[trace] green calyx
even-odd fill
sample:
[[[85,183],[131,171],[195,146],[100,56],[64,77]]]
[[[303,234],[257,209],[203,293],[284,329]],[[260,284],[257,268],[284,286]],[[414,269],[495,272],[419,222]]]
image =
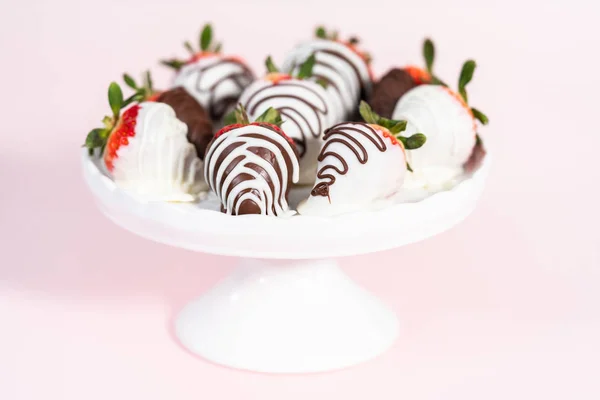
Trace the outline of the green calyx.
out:
[[[340,34],[336,31],[329,31],[329,32],[322,26],[318,26],[315,31],[315,37],[328,40],[337,40]]]
[[[467,94],[466,89],[467,84],[471,81],[476,67],[476,62],[473,60],[468,60],[463,64],[459,78],[458,85],[458,90],[460,94],[463,98],[468,105],[468,98]]]
[[[433,64],[435,56],[435,48],[433,42],[428,38],[426,38],[423,45],[423,56],[425,60],[426,65],[426,69],[429,74],[433,74]]]
[[[313,73],[313,69],[316,62],[316,57],[314,53],[313,52],[300,66],[298,72],[296,76],[297,79],[306,79],[312,77]]]
[[[448,85],[446,84],[433,74],[433,66],[435,58],[435,47],[432,41],[428,37],[424,41],[422,50],[427,72],[431,75],[431,84],[448,87]],[[458,83],[458,91],[467,105],[468,103],[468,95],[466,89],[466,87],[473,77],[476,66],[476,62],[473,60],[467,60],[462,67]],[[471,110],[474,118],[478,120],[482,125],[487,125],[489,121],[488,117],[481,111],[471,106]]]
[[[121,110],[127,106],[126,102],[123,98],[123,94],[121,88],[116,82],[112,82],[109,86],[108,91],[108,99],[112,114],[111,116],[105,116],[102,121],[105,127],[101,128],[96,128],[91,130],[86,137],[83,147],[87,148],[90,156],[93,155],[96,149],[101,149],[101,154],[103,151],[110,134],[119,120]]]
[[[314,53],[313,53],[300,65],[296,74],[296,76],[290,73],[290,77],[301,80],[311,78],[313,75],[313,69],[316,63],[316,57]],[[280,73],[281,71],[274,63],[271,56],[268,56],[265,61],[265,65],[268,73]],[[327,87],[327,81],[320,79],[316,82],[325,88]]]
[[[123,103],[123,107],[128,105],[134,102],[139,102],[146,101],[150,97],[156,93],[153,87],[153,82],[151,76],[150,71],[146,71],[143,78],[143,83],[141,86],[137,84],[135,80],[131,76],[127,74],[123,74],[123,80],[127,86],[134,90],[134,94],[127,98]]]
[[[378,125],[390,131],[402,144],[405,149],[410,150],[418,149],[424,145],[426,141],[426,136],[420,132],[408,137],[403,136],[399,134],[406,129],[407,121],[403,120],[393,120],[382,117],[375,113],[369,105],[365,101],[361,101],[359,108],[359,112],[366,123]],[[408,171],[413,172],[413,171],[409,163],[407,161],[406,166]]]
[[[273,61],[271,56],[268,56],[266,60],[265,61],[265,65],[268,72],[269,73],[276,73],[280,72],[279,68],[275,65]]]
[[[444,86],[448,86],[444,82],[437,77],[433,72],[433,66],[435,58],[435,48],[434,44],[432,40],[428,38],[426,38],[423,43],[423,47],[422,51],[424,60],[425,60],[426,70],[431,77],[431,84]]]
[[[266,123],[278,126],[280,127],[284,121],[282,120],[280,112],[276,109],[272,107],[269,107],[266,111],[257,118],[256,118],[255,122],[259,122]]]
[[[224,121],[225,126],[235,124],[247,125],[251,123],[247,112],[245,108],[241,103],[236,108],[225,116]],[[266,111],[257,118],[254,122],[261,123],[266,123],[278,126],[280,126],[283,122],[281,115],[278,110],[270,106]]]
[[[458,91],[461,96],[466,104],[468,105],[468,95],[466,90],[466,86],[470,83],[473,77],[476,66],[476,62],[473,60],[467,60],[463,65],[461,71],[458,82]],[[473,117],[479,121],[483,125],[487,125],[489,121],[488,117],[481,111],[471,106],[471,112],[473,113]]]
[[[200,34],[198,43],[199,45],[199,50],[194,48],[192,44],[188,41],[184,41],[184,46],[192,58],[197,54],[205,52],[214,53],[220,53],[222,48],[222,43],[214,43],[213,38],[213,30],[211,24],[206,24],[203,28]],[[174,69],[174,70],[179,71],[188,61],[177,59],[171,59],[169,60],[162,60],[161,64]]]
[[[235,122],[236,123],[244,125],[248,125],[250,123],[249,118],[247,112],[245,108],[242,104],[239,104],[237,108],[234,110]]]
[[[406,149],[411,150],[420,148],[426,141],[426,136],[421,133],[417,133],[409,137],[405,137],[399,134],[407,128],[407,121],[403,120],[394,120],[385,118],[380,116],[372,110],[372,108],[365,101],[361,101],[359,108],[359,112],[366,123],[378,125],[390,131],[397,139],[401,141]]]

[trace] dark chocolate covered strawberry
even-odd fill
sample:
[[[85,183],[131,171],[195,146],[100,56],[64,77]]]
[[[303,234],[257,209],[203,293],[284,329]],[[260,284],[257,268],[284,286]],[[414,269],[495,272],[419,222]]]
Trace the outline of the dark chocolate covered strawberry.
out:
[[[435,49],[433,43],[430,39],[425,39],[423,46],[423,56],[425,60],[426,67],[425,69],[415,66],[409,66],[402,68],[394,68],[387,72],[374,86],[370,102],[375,112],[386,118],[391,118],[395,106],[399,99],[407,92],[417,86],[423,84],[434,83],[443,84],[440,80],[433,75],[433,64],[435,56]]]

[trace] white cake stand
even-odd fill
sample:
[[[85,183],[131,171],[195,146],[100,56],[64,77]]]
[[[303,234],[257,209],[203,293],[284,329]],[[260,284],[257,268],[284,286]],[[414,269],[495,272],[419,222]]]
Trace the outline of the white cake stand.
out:
[[[119,189],[85,153],[83,159],[84,176],[103,213],[119,226],[147,239],[195,251],[239,257],[239,266],[232,275],[185,307],[176,319],[175,334],[186,348],[208,360],[226,366],[253,371],[275,373],[307,373],[339,369],[366,361],[386,351],[398,336],[399,324],[394,312],[347,277],[337,264],[335,257],[348,256],[391,249],[428,238],[455,226],[471,213],[483,188],[490,162],[489,155],[479,170],[449,191],[437,193],[417,203],[398,204],[383,210],[343,216],[332,219],[298,216],[289,219],[255,216],[231,217],[215,211],[220,207],[213,196],[197,204],[144,203]],[[292,203],[306,196],[306,191],[295,191]]]

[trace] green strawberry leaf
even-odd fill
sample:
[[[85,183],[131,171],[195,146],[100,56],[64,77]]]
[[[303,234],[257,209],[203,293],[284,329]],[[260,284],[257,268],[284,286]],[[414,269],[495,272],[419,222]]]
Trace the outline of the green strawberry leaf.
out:
[[[102,146],[103,140],[100,134],[104,129],[100,128],[95,128],[90,131],[87,136],[85,142],[84,146],[88,148],[89,149],[94,149]]]
[[[322,26],[318,26],[315,32],[315,36],[318,38],[325,39],[327,39],[327,33],[324,27]]]
[[[202,51],[207,51],[210,47],[210,45],[212,41],[212,27],[210,24],[206,24],[203,29],[200,36],[200,47]]]
[[[329,85],[329,81],[323,78],[320,78],[316,80],[316,83],[323,87],[326,90]]]
[[[242,104],[239,104],[238,108],[235,109],[235,112],[236,122],[244,125],[248,125],[250,123],[249,118],[247,112],[245,108]]]
[[[405,139],[406,140],[402,143],[404,144],[406,149],[411,150],[417,149],[421,147],[425,144],[427,139],[425,135],[421,133],[417,133]]]
[[[409,172],[414,172],[411,166],[407,161],[406,163],[406,167]]]
[[[269,73],[275,73],[279,72],[279,70],[277,66],[274,63],[271,56],[268,56],[266,60],[265,61],[265,65],[268,72]]]
[[[391,120],[392,124],[393,125],[388,128],[392,134],[396,135],[405,130],[407,125],[407,121],[404,120],[396,121]]]
[[[431,81],[430,83],[434,85],[440,85],[446,87],[448,87],[448,85],[441,80],[436,76],[435,75],[431,75]]]
[[[432,41],[428,38],[424,41],[423,48],[423,55],[425,60],[426,66],[426,68],[429,74],[432,74],[433,62],[434,62],[435,54],[435,49]]]
[[[472,106],[471,110],[475,118],[480,121],[481,124],[486,125],[489,123],[489,119],[488,118],[484,113],[477,109],[473,107]]]
[[[467,60],[463,65],[459,78],[458,89],[465,102],[468,103],[466,88],[467,84],[471,81],[476,67],[476,62],[473,60]]]
[[[134,79],[129,75],[125,73],[124,75],[123,73],[123,79],[128,87],[133,88],[131,89],[137,90],[138,88],[136,83]]]
[[[307,59],[300,67],[299,70],[297,77],[297,79],[304,79],[309,78],[312,76],[313,72],[313,68],[316,62],[316,57],[314,53]]]
[[[145,75],[145,86],[148,90],[150,93],[148,94],[152,94],[153,90],[153,82],[152,80],[150,71],[148,70]]]
[[[272,107],[270,107],[254,121],[256,122],[263,122],[276,125],[279,126],[281,125],[283,121],[280,114],[278,110]]]
[[[220,42],[214,47],[213,52],[216,53],[221,53],[222,49],[222,43]]]
[[[363,100],[363,101],[360,102],[359,108],[359,112],[361,116],[366,123],[373,124],[379,124],[380,120],[380,116],[376,114],[369,105],[368,103]]]
[[[189,41],[185,41],[184,44],[184,46],[189,53],[193,56],[196,52]]]
[[[109,87],[108,92],[108,97],[110,106],[114,116],[115,120],[118,119],[123,103],[123,96],[122,91],[120,87],[116,82],[112,82]]]
[[[236,123],[236,114],[235,110],[232,110],[232,111],[226,114],[223,119],[223,122],[225,126],[231,125]]]
[[[170,60],[161,60],[160,63],[165,66],[169,67],[177,71],[179,71],[185,64],[185,62],[180,60],[174,59]]]

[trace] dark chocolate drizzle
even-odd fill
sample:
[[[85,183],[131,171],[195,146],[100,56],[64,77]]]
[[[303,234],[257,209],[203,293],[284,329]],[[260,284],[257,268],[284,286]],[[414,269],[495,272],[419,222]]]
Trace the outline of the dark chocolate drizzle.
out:
[[[315,185],[311,192],[311,196],[318,196],[329,197],[329,189],[336,181],[335,175],[327,171],[331,170],[340,175],[346,175],[349,169],[347,162],[339,153],[328,150],[329,146],[334,143],[339,143],[349,148],[355,155],[360,164],[366,164],[368,161],[368,151],[353,134],[359,134],[370,140],[377,149],[381,152],[385,152],[387,147],[384,141],[371,126],[365,123],[345,122],[334,126],[326,130],[323,139],[325,142],[318,157],[319,162],[324,161],[326,157],[330,156],[338,160],[342,166],[342,170],[332,164],[325,164],[317,173],[317,179],[326,180]],[[368,132],[354,126],[356,125],[366,128]],[[332,138],[335,134],[336,137]]]
[[[197,67],[186,71],[184,76],[190,75],[196,73],[198,74],[195,87],[196,92],[209,94],[208,111],[213,121],[220,121],[225,113],[238,102],[239,96],[233,96],[225,97],[215,102],[215,93],[220,85],[230,80],[237,86],[240,95],[243,90],[255,79],[251,70],[244,64],[237,60],[229,58],[222,58],[216,62],[204,67]],[[234,64],[243,70],[222,77],[206,89],[201,89],[201,81],[205,73],[211,69],[226,64]]]
[[[249,97],[245,105],[251,115],[255,113],[260,106],[273,100],[282,99],[294,99],[308,106],[312,111],[317,121],[317,125],[315,128],[309,123],[308,116],[304,115],[294,108],[287,106],[277,106],[277,104],[272,104],[273,107],[278,110],[284,119],[293,123],[297,126],[302,135],[302,138],[293,138],[298,150],[300,157],[303,157],[306,151],[306,144],[307,136],[319,137],[323,129],[322,118],[319,114],[327,115],[329,111],[326,99],[322,96],[313,88],[290,81],[285,81],[272,85],[266,86],[258,90]],[[259,94],[277,89],[282,87],[297,87],[307,91],[315,95],[322,104],[322,107],[311,103],[304,98],[295,95],[287,94],[275,94],[266,96],[253,103],[253,101]],[[303,126],[307,126],[309,131],[307,133]]]
[[[320,52],[338,57],[347,63],[353,70],[355,74],[356,78],[360,85],[361,90],[360,94],[360,98],[365,99],[368,93],[367,86],[363,80],[360,72],[357,65],[354,64],[351,60],[346,57],[341,53],[337,51],[328,49],[324,49],[322,50],[318,50],[317,53]],[[318,57],[317,59],[316,64],[324,64],[319,62]]]

